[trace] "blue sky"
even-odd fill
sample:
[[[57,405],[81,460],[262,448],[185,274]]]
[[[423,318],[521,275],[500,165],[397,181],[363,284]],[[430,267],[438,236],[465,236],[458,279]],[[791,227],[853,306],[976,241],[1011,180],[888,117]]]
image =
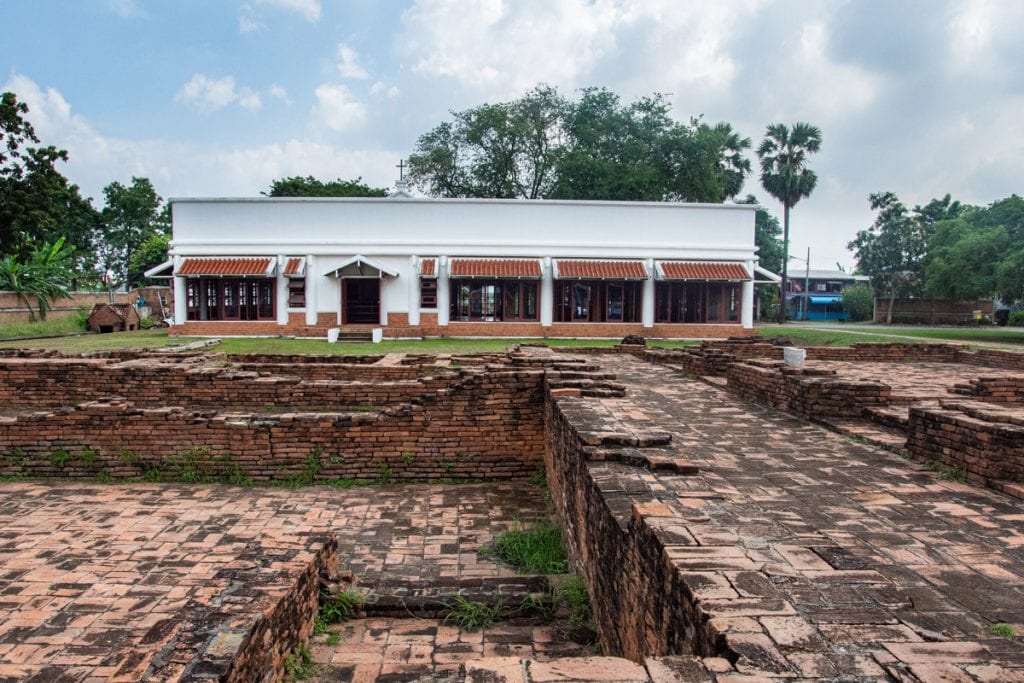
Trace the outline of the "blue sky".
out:
[[[411,152],[418,137],[444,119],[448,111],[513,98],[542,81],[571,96],[586,86],[606,86],[629,100],[656,92],[667,93],[680,120],[702,114],[709,122],[728,121],[757,146],[767,123],[809,121],[821,127],[825,144],[811,166],[820,174],[819,188],[793,211],[793,253],[803,254],[810,245],[815,268],[853,265],[844,245],[871,222],[867,194],[891,189],[912,205],[949,192],[962,201],[984,204],[1019,191],[1024,143],[1024,4],[1014,0],[725,0],[713,3],[647,0],[3,0],[0,10],[6,38],[0,43],[1,89],[15,91],[31,108],[30,118],[44,142],[68,149],[71,157],[63,172],[99,203],[104,184],[147,175],[163,196],[254,196],[275,178],[299,174],[328,178],[361,176],[372,185],[391,186],[396,163]],[[782,213],[753,178],[745,187],[777,214]]]

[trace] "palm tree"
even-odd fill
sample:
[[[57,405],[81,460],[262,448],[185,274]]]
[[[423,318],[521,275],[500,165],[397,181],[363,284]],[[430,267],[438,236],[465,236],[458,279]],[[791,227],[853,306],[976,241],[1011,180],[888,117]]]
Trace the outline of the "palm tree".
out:
[[[765,190],[784,205],[783,252],[779,323],[784,323],[786,303],[785,297],[787,284],[789,219],[790,209],[804,197],[808,197],[817,184],[817,175],[805,166],[807,154],[819,152],[821,141],[821,129],[807,123],[799,122],[794,124],[791,130],[784,124],[772,124],[767,127],[765,139],[757,150],[761,165],[761,182]]]

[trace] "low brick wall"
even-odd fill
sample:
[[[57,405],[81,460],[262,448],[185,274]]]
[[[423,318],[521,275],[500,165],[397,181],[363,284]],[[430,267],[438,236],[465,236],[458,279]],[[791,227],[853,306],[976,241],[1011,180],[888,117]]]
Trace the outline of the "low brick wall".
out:
[[[634,511],[637,501],[653,501],[652,495],[641,493],[645,486],[625,486],[642,471],[619,463],[589,462],[591,457],[600,458],[595,447],[586,445],[580,435],[581,412],[574,410],[581,399],[548,397],[544,413],[548,437],[545,458],[549,486],[573,565],[586,581],[604,654],[625,657],[641,662],[645,656],[711,651],[711,644],[694,637],[700,620],[658,538]]]
[[[970,398],[970,400],[997,403],[1024,403],[1024,376],[1011,376],[999,377],[987,376],[973,379],[964,384],[956,384],[951,393]]]
[[[891,387],[881,382],[841,380],[837,378],[835,371],[804,369],[786,367],[774,362],[761,364],[749,363],[733,363],[728,366],[725,373],[729,389],[760,404],[788,411],[806,417],[855,417],[861,415],[864,408],[889,405],[891,401]]]
[[[1020,352],[991,349],[979,349],[975,351],[960,350],[957,357],[958,362],[969,364],[1024,372],[1024,353]]]
[[[226,683],[243,683],[284,680],[286,660],[297,647],[311,638],[314,622],[319,612],[319,596],[321,579],[337,575],[338,555],[337,539],[333,536],[325,536],[313,561],[297,579],[295,583],[270,610],[245,627],[245,638],[220,680]],[[208,648],[202,659],[211,658]]]
[[[52,410],[16,413],[0,419],[0,474],[13,475],[84,477],[145,477],[172,476],[179,479],[210,480],[371,479],[503,478],[532,475],[543,459],[543,370],[482,368],[462,370],[459,381],[413,401],[373,413],[308,413],[262,414],[188,410],[178,407],[141,408],[125,400],[97,401]]]
[[[948,467],[965,471],[967,480],[997,488],[1001,482],[1024,482],[1024,415],[1019,411],[1005,411],[996,406],[962,403],[946,400],[938,407],[911,406],[909,418],[907,448],[914,457],[927,461],[937,461]]]
[[[103,359],[0,359],[0,406],[60,407],[115,396],[130,400],[137,407],[166,405],[193,408],[238,409],[250,410],[288,408],[293,412],[312,407],[337,411],[401,403],[446,388],[459,373],[434,367],[437,377],[417,377],[418,367],[326,364],[262,364],[245,363],[225,367],[217,364],[192,365],[151,358],[114,363]],[[255,369],[246,372],[235,367]]]

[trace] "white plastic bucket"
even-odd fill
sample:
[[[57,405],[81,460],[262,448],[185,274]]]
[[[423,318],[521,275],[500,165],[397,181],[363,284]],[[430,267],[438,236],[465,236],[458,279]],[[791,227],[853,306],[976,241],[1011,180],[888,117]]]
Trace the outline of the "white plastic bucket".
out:
[[[806,349],[793,347],[784,347],[784,361],[786,365],[798,367],[803,365],[806,358]]]
[[[329,328],[327,332],[327,339],[328,343],[335,343],[338,341],[340,333],[340,328]]]

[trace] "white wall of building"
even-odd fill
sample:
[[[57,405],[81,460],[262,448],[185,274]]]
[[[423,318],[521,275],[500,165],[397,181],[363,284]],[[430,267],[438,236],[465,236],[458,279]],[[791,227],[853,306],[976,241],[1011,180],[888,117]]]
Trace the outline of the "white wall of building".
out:
[[[504,257],[731,261],[749,264],[756,258],[754,242],[754,209],[750,205],[623,202],[428,199],[400,198],[344,198],[172,199],[173,235],[171,253],[176,258],[195,256],[313,256],[309,263],[316,289],[306,300],[321,313],[335,313],[341,309],[339,280],[326,275],[359,253],[399,274],[382,282],[382,306],[387,312],[409,312],[410,280],[417,278],[413,257]],[[744,309],[752,305],[752,297],[744,299]]]

